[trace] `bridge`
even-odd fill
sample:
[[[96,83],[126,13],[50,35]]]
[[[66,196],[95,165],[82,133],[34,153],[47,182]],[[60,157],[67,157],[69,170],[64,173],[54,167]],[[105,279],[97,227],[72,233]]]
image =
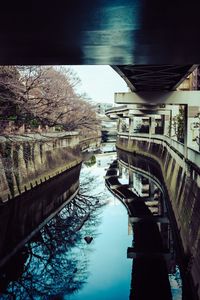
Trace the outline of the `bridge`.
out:
[[[114,69],[125,79],[131,90],[127,93],[115,93],[115,103],[124,105],[114,107],[106,111],[106,115],[112,119],[116,119],[118,123],[118,131],[117,146],[119,158],[125,156],[119,151],[124,151],[134,158],[126,161],[129,168],[131,168],[131,161],[137,157],[146,158],[154,162],[159,169],[156,176],[162,178],[174,217],[175,227],[177,227],[178,237],[182,245],[182,253],[183,257],[188,257],[185,267],[189,275],[188,280],[198,295],[195,297],[200,297],[199,283],[200,273],[199,264],[200,250],[199,243],[200,223],[196,221],[199,219],[200,204],[199,199],[200,187],[199,183],[200,173],[200,155],[199,148],[194,148],[194,144],[191,131],[191,125],[199,111],[199,91],[184,91],[178,90],[176,76],[172,77],[172,81],[165,79],[165,73],[160,66],[136,66],[115,66]],[[181,121],[182,127],[182,138],[178,138],[173,130],[174,110],[182,111]],[[193,69],[194,65],[187,69],[186,73]],[[159,82],[159,75],[160,74],[161,82]],[[154,84],[154,75],[156,79]]]

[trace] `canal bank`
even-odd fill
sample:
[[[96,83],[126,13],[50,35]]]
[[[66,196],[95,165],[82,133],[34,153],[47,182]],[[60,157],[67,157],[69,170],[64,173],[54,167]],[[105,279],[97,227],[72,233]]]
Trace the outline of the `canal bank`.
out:
[[[135,160],[135,155],[151,161],[154,166],[150,172],[154,173],[157,177],[161,179],[168,195],[169,203],[169,207],[176,232],[176,239],[180,246],[181,255],[182,259],[182,263],[186,277],[186,284],[188,283],[191,287],[192,291],[192,295],[187,298],[193,297],[195,299],[199,299],[199,276],[200,272],[199,265],[199,253],[200,249],[199,244],[199,225],[199,198],[198,196],[200,191],[199,184],[199,167],[188,160],[183,158],[178,151],[175,151],[174,148],[158,139],[152,139],[150,140],[142,138],[130,138],[119,136],[117,143],[118,151],[122,150],[130,153],[134,162]],[[145,163],[142,169],[146,169]]]
[[[130,291],[131,263],[126,257],[126,251],[127,245],[131,242],[132,236],[128,234],[128,225],[127,214],[120,202],[112,197],[105,187],[103,177],[110,161],[115,157],[110,152],[106,157],[102,154],[98,155],[86,161],[81,172],[80,190],[76,197],[71,201],[28,242],[1,270],[0,289],[1,287],[1,298],[4,299],[14,295],[20,299],[52,299],[55,297],[61,297],[65,299],[121,299],[128,296]],[[91,236],[93,239],[89,245],[85,240],[85,236]],[[89,217],[84,223],[83,220],[89,213]],[[113,250],[118,248],[117,253]]]
[[[23,136],[7,137],[2,141],[3,137],[1,137],[0,146],[1,151],[0,162],[1,167],[0,182],[1,193],[0,196],[0,233],[1,237],[0,242],[0,266],[2,266],[33,236],[70,201],[75,197],[79,189],[79,179],[83,155],[82,150],[92,147],[92,149],[99,146],[99,139],[92,138],[79,142],[79,138],[76,132],[50,134],[31,134]]]
[[[81,164],[75,166],[70,168],[64,172],[45,182],[32,188],[32,189],[20,195],[0,206],[0,231],[1,235],[0,244],[0,266],[10,259],[18,250],[48,222],[62,207],[76,195],[79,189],[79,179]]]
[[[51,132],[53,133],[34,134],[30,134],[15,136],[0,137],[0,191],[1,189],[0,198],[0,202],[5,202],[31,189],[39,184],[48,180],[69,169],[74,166],[78,165],[82,160],[81,152],[89,148],[98,148],[101,142],[100,138],[96,137],[85,138],[80,140],[79,133],[77,132]]]
[[[116,157],[116,153],[111,152],[92,155],[84,162],[80,178],[80,190],[76,197],[71,201],[28,242],[24,246],[1,270],[0,287],[2,300],[15,296],[19,299],[59,299],[82,300],[98,299],[113,300],[129,299],[137,287],[134,280],[135,268],[131,259],[127,259],[127,249],[132,245],[134,234],[127,212],[122,203],[111,194],[105,186],[104,177],[109,166]],[[170,285],[172,290],[173,300],[181,300],[179,277],[177,272],[170,274]],[[86,242],[85,237],[92,237],[91,243]],[[155,282],[155,294],[158,283]],[[126,171],[123,176],[128,176]],[[121,179],[128,181],[125,177]]]

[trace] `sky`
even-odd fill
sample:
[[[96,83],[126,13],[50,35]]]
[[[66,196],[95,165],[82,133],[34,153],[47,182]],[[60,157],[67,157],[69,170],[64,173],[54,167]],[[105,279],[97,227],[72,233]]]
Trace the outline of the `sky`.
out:
[[[77,89],[78,93],[86,93],[93,101],[98,102],[105,102],[114,103],[114,92],[127,92],[128,90],[127,85],[123,79],[108,65],[74,65],[69,67],[76,72],[78,76],[81,80],[82,84],[81,83]]]

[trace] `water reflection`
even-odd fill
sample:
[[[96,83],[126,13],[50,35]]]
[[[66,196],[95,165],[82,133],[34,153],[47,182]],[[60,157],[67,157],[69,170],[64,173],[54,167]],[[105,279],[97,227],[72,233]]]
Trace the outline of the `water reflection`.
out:
[[[171,292],[173,300],[181,300],[181,283],[180,273],[176,263],[171,231],[168,221],[162,193],[155,181],[151,181],[147,177],[141,176],[121,164],[121,168],[118,172],[119,182],[128,185],[130,190],[143,199],[142,205],[148,206],[149,213],[158,219],[154,222],[145,223],[128,216],[127,212],[119,200],[112,196],[105,187],[104,182],[105,171],[109,168],[110,162],[115,159],[115,153],[101,154],[91,156],[84,164],[81,174],[81,182],[80,191],[76,198],[72,201],[58,214],[1,269],[0,282],[1,299],[64,299],[77,300],[104,299],[108,300],[137,299],[151,299],[152,294],[154,299],[171,299]],[[167,260],[162,257],[149,258],[143,256],[127,260],[127,248],[132,249],[128,253],[130,257],[135,255],[134,251],[138,253],[143,251],[146,245],[153,249],[159,245],[163,251],[169,254]],[[85,240],[86,235],[94,239],[88,245]],[[167,287],[159,284],[161,277],[165,277],[164,281]],[[163,289],[168,290],[165,298],[162,293]],[[151,229],[156,235],[152,241]],[[164,218],[163,222],[159,222],[159,218]],[[149,232],[144,239],[145,232]],[[141,213],[138,218],[142,217]]]
[[[132,237],[127,235],[127,214],[118,200],[114,199],[105,188],[103,176],[110,160],[114,158],[112,153],[106,156],[101,154],[96,156],[96,160],[95,164],[86,163],[82,170],[81,179],[81,186],[79,195],[71,202],[57,215],[1,269],[0,282],[1,299],[97,299],[128,299],[131,276],[131,262],[126,259],[126,250],[127,246],[131,241]],[[90,245],[85,242],[85,236],[89,236],[94,237]],[[92,157],[90,162],[94,160]]]
[[[98,195],[94,189],[96,183],[92,177],[88,175],[83,178],[80,188],[80,191],[76,198],[71,202],[58,214],[29,242],[1,269],[0,284],[0,288],[2,295],[2,299],[10,299],[9,297],[20,299],[46,299],[50,295],[71,294],[80,289],[87,280],[88,274],[87,270],[88,258],[86,254],[88,246],[84,239],[85,236],[89,235],[95,238],[96,234],[96,229],[100,221],[97,209],[104,205],[104,199],[103,195]]]
[[[133,259],[132,280],[130,298],[142,300],[153,297],[153,299],[167,299],[182,300],[182,282],[179,269],[177,265],[176,256],[173,240],[173,235],[169,221],[163,192],[160,188],[160,181],[154,177],[148,177],[157,173],[150,174],[149,170],[153,167],[148,165],[147,161],[145,162],[145,168],[140,167],[144,165],[141,157],[139,164],[137,158],[119,150],[118,174],[119,176],[117,180],[127,188],[130,199],[131,192],[135,200],[128,201],[127,205],[130,212],[129,222],[130,232],[132,227],[133,236],[132,247],[128,247],[128,257]],[[144,173],[145,169],[149,172]]]
[[[63,205],[65,205],[67,200],[75,193],[76,193],[79,186],[79,177],[81,166],[80,164],[52,178],[15,198],[0,206],[0,266],[20,247],[29,239],[32,233],[42,227],[43,222],[56,212]]]

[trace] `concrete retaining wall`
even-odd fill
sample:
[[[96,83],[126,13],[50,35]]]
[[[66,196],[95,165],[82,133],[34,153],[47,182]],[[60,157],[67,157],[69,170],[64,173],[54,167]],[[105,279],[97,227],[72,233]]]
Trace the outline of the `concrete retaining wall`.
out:
[[[64,172],[55,176],[43,184],[35,187],[25,193],[19,195],[5,204],[0,205],[0,267],[14,254],[30,239],[45,225],[47,221],[53,217],[63,206],[75,196],[79,189],[79,179],[81,164],[79,164]]]
[[[100,137],[96,137],[94,138],[84,138],[84,139],[80,141],[80,147],[82,151],[83,151],[89,148],[92,150],[97,150],[95,149],[100,148],[101,143],[101,139]]]
[[[163,178],[173,211],[183,248],[185,265],[186,271],[193,287],[194,295],[197,294],[200,300],[200,218],[200,169],[196,166],[188,161],[185,161],[179,154],[175,152],[168,145],[161,141],[142,140],[142,138],[135,139],[126,137],[119,137],[117,143],[118,148],[132,153],[136,153],[152,159],[160,166],[161,174]]]
[[[79,142],[79,138],[77,134],[67,136],[65,133],[65,136],[59,137],[54,137],[46,136],[45,138],[37,137],[34,138],[30,137],[12,140],[7,138],[4,142],[0,142],[0,199],[4,202],[24,192],[58,174],[78,164],[81,160]]]

